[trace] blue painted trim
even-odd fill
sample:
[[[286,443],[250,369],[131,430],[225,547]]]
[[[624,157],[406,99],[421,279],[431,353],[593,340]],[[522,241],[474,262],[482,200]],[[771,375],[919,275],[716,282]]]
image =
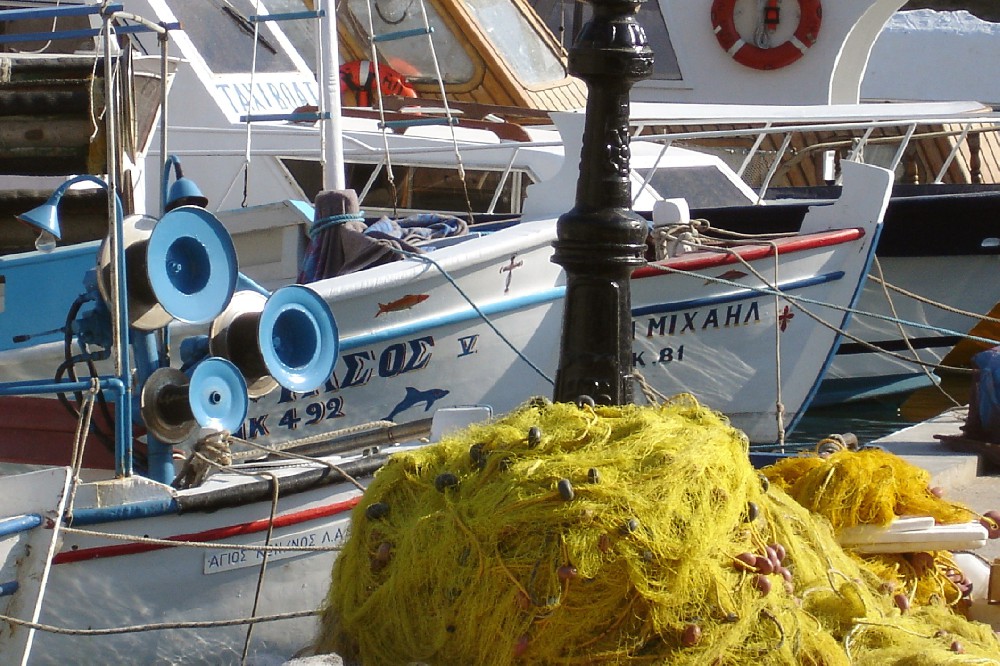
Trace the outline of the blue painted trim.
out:
[[[41,380],[20,381],[0,383],[0,396],[37,395],[63,393],[74,391],[89,391],[92,385],[90,381],[63,381]],[[123,384],[118,377],[101,377],[98,382],[100,389],[113,391],[116,396],[124,393]]]
[[[296,113],[274,114],[255,114],[240,116],[240,122],[257,122],[280,121],[305,122],[312,122],[320,120],[327,120],[331,118],[329,111],[320,113]]]
[[[175,499],[165,500],[150,500],[123,505],[74,510],[71,519],[68,523],[73,526],[82,526],[144,518],[151,518],[179,513],[179,507]]]
[[[237,276],[236,291],[254,291],[268,297],[271,295],[271,291],[260,285],[251,278],[240,272]]]
[[[259,23],[321,18],[327,14],[324,10],[318,10],[316,11],[310,11],[292,12],[263,15],[249,15],[248,20],[252,23]]]
[[[39,527],[43,521],[42,516],[38,514],[28,514],[7,518],[0,520],[0,537],[6,536],[23,532]]]
[[[313,205],[305,201],[294,199],[290,199],[285,201],[298,211],[305,219],[305,223],[311,223],[315,215],[315,209]]]
[[[448,315],[386,328],[376,332],[342,339],[340,345],[341,352],[401,337],[414,335],[430,329],[461,323],[480,318],[478,313],[472,308]],[[501,314],[564,298],[565,294],[565,287],[557,287],[529,295],[511,299],[485,306],[480,306],[480,310],[487,315]]]
[[[745,300],[754,296],[773,295],[773,289],[767,286],[755,287],[751,286],[725,295],[693,299],[672,303],[661,303],[635,308],[631,311],[633,317],[695,309],[730,302]],[[839,280],[844,277],[844,271],[836,271],[808,278],[783,282],[777,285],[778,290],[782,292],[788,292]]]
[[[379,129],[388,128],[395,129],[422,126],[445,125],[460,125],[458,117],[436,117],[434,118],[426,118],[407,120],[397,120],[387,121],[379,124]]]
[[[422,35],[431,35],[434,31],[434,27],[428,28],[418,28],[379,35],[377,35],[372,38],[372,42],[376,43],[401,39]]]
[[[807,409],[814,401],[826,374],[833,362],[843,337],[838,333],[820,371],[817,375],[815,382],[807,394],[801,409],[786,427],[786,433],[792,432],[804,416]],[[861,296],[870,269],[876,254],[876,248],[884,225],[880,221],[875,228],[864,267],[852,298],[845,312],[840,325],[840,330],[846,330],[852,316],[852,312]]]
[[[99,36],[103,29],[85,29],[15,34],[11,35],[0,35],[0,43],[16,43],[76,39]],[[113,31],[116,34],[129,34],[151,32],[156,32],[151,28],[139,24],[116,26]],[[180,24],[175,22],[161,26],[167,29],[180,29]]]
[[[19,587],[19,583],[15,581],[6,582],[0,583],[0,597],[10,596],[14,594],[18,591]]]
[[[401,337],[414,335],[438,327],[457,324],[480,318],[472,308],[444,316],[384,328],[376,332],[341,339],[340,348],[342,352]],[[674,303],[656,304],[633,309],[632,316],[637,317],[651,314],[684,310],[733,301],[744,300],[762,292],[767,294],[768,290],[763,287],[759,289],[750,288],[718,297],[695,299]],[[481,311],[488,316],[503,314],[544,303],[556,301],[565,297],[565,287],[556,287],[544,291],[480,307]],[[779,285],[780,291],[791,291],[841,279],[845,273],[837,271],[806,279],[790,281]]]

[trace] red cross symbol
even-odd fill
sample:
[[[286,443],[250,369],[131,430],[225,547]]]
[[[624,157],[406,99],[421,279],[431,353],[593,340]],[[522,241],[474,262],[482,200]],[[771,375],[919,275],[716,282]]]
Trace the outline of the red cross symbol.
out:
[[[786,305],[782,313],[778,318],[780,331],[783,332],[785,331],[790,321],[794,318],[795,314],[791,312],[790,307]]]
[[[510,287],[513,270],[522,266],[523,266],[523,261],[515,259],[517,255],[512,255],[509,264],[500,268],[501,274],[506,272],[505,287],[504,293],[508,293]]]

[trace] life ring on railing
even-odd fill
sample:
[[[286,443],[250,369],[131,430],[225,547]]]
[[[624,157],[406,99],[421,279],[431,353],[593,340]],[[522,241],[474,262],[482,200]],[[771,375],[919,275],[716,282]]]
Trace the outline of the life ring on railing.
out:
[[[375,97],[375,68],[369,60],[345,62],[340,68],[341,90],[342,103],[351,106],[370,107]],[[385,64],[379,62],[378,73],[380,78],[379,85],[382,94],[412,98],[416,98],[417,94],[402,74]]]
[[[800,58],[817,41],[822,19],[822,9],[820,0],[798,0],[800,12],[798,24],[793,34],[787,41],[770,48],[763,48],[745,41],[736,28],[735,8],[738,0],[714,0],[711,10],[711,19],[714,32],[722,48],[735,60],[745,66],[761,70],[772,70],[787,66]],[[780,23],[780,9],[776,0],[769,0],[764,10],[763,23],[765,29],[773,32]]]

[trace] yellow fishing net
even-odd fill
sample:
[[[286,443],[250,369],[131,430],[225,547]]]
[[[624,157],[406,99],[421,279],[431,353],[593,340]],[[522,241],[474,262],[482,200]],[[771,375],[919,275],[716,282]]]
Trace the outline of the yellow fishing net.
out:
[[[806,508],[827,518],[836,529],[861,525],[885,526],[899,516],[931,516],[941,523],[957,523],[971,520],[974,516],[968,508],[943,500],[931,491],[929,473],[884,450],[872,448],[856,451],[843,449],[827,457],[803,456],[786,458],[763,470],[768,479],[781,487]]]
[[[336,563],[316,649],[374,666],[421,662],[432,665],[581,664],[879,664],[995,663],[1000,646],[989,627],[966,621],[943,604],[901,610],[877,574],[838,547],[829,523],[806,510],[749,465],[745,436],[689,396],[680,396],[659,407],[583,407],[534,401],[495,422],[473,426],[434,445],[394,456],[376,477],[352,517],[352,533]]]
[[[855,451],[844,449],[827,456],[803,456],[786,458],[762,470],[770,481],[812,512],[829,520],[835,531],[858,526],[887,526],[897,518],[907,516],[931,516],[940,524],[956,524],[970,521],[978,515],[966,507],[939,497],[930,486],[931,474],[893,454],[877,448]],[[907,603],[928,604],[939,602],[962,609],[969,591],[967,580],[946,550],[897,554],[857,555],[858,559],[881,580],[886,592],[906,594]]]

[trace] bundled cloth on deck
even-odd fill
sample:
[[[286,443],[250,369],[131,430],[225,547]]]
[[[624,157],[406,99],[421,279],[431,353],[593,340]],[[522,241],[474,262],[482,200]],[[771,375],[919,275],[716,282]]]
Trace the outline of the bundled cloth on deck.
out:
[[[385,217],[368,226],[360,213],[356,192],[348,191],[323,191],[316,197],[314,221],[310,229],[310,242],[306,250],[298,282],[306,283],[350,273],[397,260],[404,256],[399,252],[422,253],[420,245],[441,238],[468,234],[468,224],[463,220],[453,216],[432,213],[416,214],[396,221]]]

